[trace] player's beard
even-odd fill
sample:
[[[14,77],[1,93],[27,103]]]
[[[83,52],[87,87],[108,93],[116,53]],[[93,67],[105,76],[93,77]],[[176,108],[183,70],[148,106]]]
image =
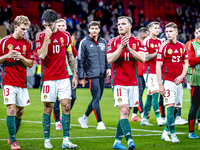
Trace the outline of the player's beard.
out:
[[[56,24],[54,24],[54,26],[52,30],[52,32],[55,30]]]

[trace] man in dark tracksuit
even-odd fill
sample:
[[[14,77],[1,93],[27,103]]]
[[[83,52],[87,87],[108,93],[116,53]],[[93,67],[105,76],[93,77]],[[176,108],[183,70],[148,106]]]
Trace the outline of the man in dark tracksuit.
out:
[[[92,100],[89,104],[87,109],[84,115],[78,119],[79,123],[80,123],[82,128],[88,128],[87,122],[87,118],[93,110],[98,123],[97,129],[100,130],[107,129],[102,121],[100,109],[99,102],[103,93],[104,87],[104,78],[107,76],[105,75],[110,76],[111,72],[110,66],[107,62],[106,50],[107,42],[102,38],[101,38],[99,34],[100,30],[100,23],[96,21],[93,21],[89,23],[89,30],[90,34],[84,38],[81,42],[79,46],[78,55],[78,68],[79,82],[82,86],[83,87],[85,86],[85,82],[84,78],[88,80],[89,80],[89,85],[92,96]]]

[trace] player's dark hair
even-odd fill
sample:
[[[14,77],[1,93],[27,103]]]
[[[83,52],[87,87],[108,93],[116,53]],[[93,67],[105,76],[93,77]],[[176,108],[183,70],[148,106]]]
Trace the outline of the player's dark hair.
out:
[[[117,20],[120,21],[118,20],[126,18],[131,25],[132,23],[133,22],[131,17],[125,16],[120,16],[120,18],[119,16]]]
[[[145,27],[141,27],[138,31],[138,33],[146,33],[148,30],[149,29]]]
[[[48,9],[45,11],[44,12],[41,19],[42,20],[46,22],[51,23],[55,22],[57,19],[57,14],[54,10],[50,9]]]
[[[89,28],[92,26],[98,26],[100,29],[100,22],[96,21],[91,21],[89,24]]]

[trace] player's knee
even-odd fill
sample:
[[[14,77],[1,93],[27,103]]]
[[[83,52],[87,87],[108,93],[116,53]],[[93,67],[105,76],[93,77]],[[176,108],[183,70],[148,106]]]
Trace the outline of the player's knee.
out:
[[[7,108],[7,115],[11,116],[15,116],[16,110],[15,106],[13,105],[8,105]]]
[[[16,117],[21,118],[24,112],[24,109],[19,109],[16,113]]]

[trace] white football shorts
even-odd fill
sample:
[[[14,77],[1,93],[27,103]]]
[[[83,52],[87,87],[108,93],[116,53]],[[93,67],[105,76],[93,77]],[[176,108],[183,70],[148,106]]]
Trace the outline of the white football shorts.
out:
[[[70,79],[68,78],[66,79],[57,80],[45,81],[43,83],[41,93],[41,101],[44,102],[55,102],[56,100],[57,95],[59,98],[59,100],[64,99],[72,99],[71,92],[71,86]]]
[[[183,93],[183,88],[182,84],[177,85],[173,82],[165,80],[164,82],[165,92],[166,92],[165,94],[164,101],[164,105],[175,103],[175,107],[181,108],[182,107]]]
[[[7,85],[5,85],[4,84],[3,89],[4,105],[16,104],[14,105],[21,107],[27,106],[31,104],[30,101],[30,100],[27,88],[24,88]]]
[[[114,102],[115,100],[114,104],[115,108],[116,106],[120,106],[125,104],[129,104],[129,107],[138,107],[139,103],[139,95],[138,86],[123,86],[115,85],[114,87],[113,85]]]
[[[159,91],[159,87],[158,83],[157,76],[156,74],[148,74],[147,84],[148,86],[147,87],[147,91],[151,92],[150,93],[154,91]]]

